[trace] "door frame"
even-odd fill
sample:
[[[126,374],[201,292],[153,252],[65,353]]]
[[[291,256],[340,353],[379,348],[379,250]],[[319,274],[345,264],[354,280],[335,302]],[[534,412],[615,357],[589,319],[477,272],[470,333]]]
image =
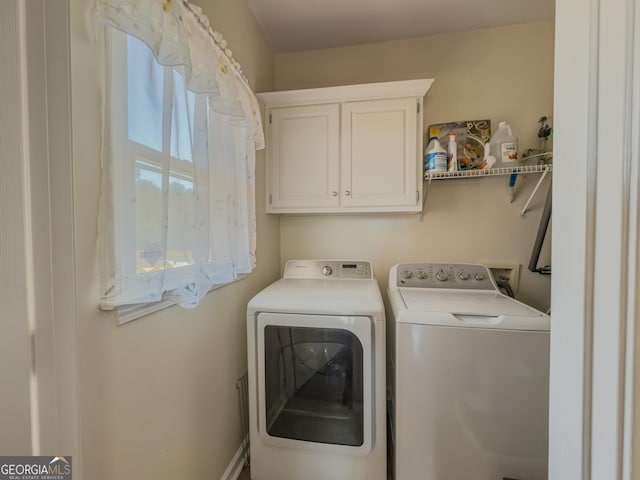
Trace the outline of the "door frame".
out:
[[[638,382],[638,362],[636,321],[639,317],[639,260],[640,246],[638,231],[639,199],[640,81],[640,0],[610,0],[606,4],[601,0],[556,0],[553,205],[552,258],[553,265],[550,388],[550,441],[549,480],[640,480],[640,465],[637,438],[640,433]]]
[[[18,8],[20,38],[22,117],[23,154],[25,198],[25,245],[30,261],[25,265],[27,273],[28,308],[31,326],[32,428],[33,436],[31,455],[73,455],[74,478],[81,479],[78,360],[75,266],[73,176],[71,127],[70,30],[70,0],[14,0]]]

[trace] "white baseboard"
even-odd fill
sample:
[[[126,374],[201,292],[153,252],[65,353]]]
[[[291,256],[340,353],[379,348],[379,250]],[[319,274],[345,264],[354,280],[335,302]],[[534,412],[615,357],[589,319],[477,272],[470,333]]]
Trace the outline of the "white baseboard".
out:
[[[242,442],[221,478],[221,480],[237,480],[245,465],[246,457],[245,452],[248,452],[247,445],[248,447],[248,437],[245,437],[244,441]]]

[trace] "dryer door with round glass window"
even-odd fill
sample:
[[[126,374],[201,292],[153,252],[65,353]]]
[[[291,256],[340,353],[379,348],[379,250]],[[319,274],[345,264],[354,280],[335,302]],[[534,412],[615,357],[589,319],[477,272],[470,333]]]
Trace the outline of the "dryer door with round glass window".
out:
[[[371,376],[372,368],[371,341],[372,321],[369,317],[283,314],[264,313],[258,315],[258,350],[259,412],[261,435],[268,443],[330,451],[342,451],[354,454],[367,454],[371,447],[371,420],[373,413],[371,394]]]

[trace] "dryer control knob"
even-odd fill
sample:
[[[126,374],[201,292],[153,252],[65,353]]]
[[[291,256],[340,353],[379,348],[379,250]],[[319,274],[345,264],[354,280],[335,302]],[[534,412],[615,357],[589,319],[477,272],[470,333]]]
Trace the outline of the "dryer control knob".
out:
[[[332,274],[332,270],[331,266],[327,265],[323,267],[321,273],[325,276],[329,276]]]
[[[474,278],[479,281],[485,280],[484,279],[485,277],[483,273],[481,272],[477,272],[476,274],[475,272]]]
[[[407,279],[411,278],[412,274],[412,272],[408,270],[404,270],[401,274],[401,275],[403,279]]]
[[[424,271],[419,270],[416,274],[416,277],[421,280],[425,278],[425,274]]]
[[[447,281],[449,276],[447,272],[443,270],[439,270],[436,274],[436,279],[439,281],[443,281],[441,282]]]
[[[469,273],[465,272],[460,272],[458,276],[460,279],[461,280],[468,280],[470,276]]]

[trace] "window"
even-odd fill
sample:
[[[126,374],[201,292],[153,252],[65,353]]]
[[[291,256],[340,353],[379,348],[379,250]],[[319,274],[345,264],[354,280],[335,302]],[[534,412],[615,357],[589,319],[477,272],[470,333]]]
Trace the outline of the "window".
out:
[[[196,93],[189,83],[194,74],[186,65],[168,66],[161,64],[146,43],[136,37],[113,29],[110,33],[109,71],[106,76],[108,95],[105,116],[105,152],[101,222],[104,244],[103,287],[102,308],[108,309],[135,304],[147,304],[164,300],[193,308],[212,287],[230,282],[251,271],[255,263],[254,169],[255,159],[255,144],[250,135],[252,125],[235,109],[227,108],[232,103],[217,90]]]
[[[115,33],[113,44],[113,83],[117,86],[112,97],[113,109],[122,120],[114,124],[114,148],[120,149],[117,154],[124,162],[123,171],[125,182],[132,191],[136,206],[124,211],[124,223],[133,227],[125,230],[122,242],[123,255],[128,269],[140,274],[157,271],[169,267],[173,269],[193,265],[193,236],[189,234],[194,221],[194,167],[191,140],[191,135],[197,101],[198,109],[206,109],[206,95],[196,95],[185,88],[183,75],[176,69],[162,66],[155,60],[151,51],[143,42],[134,37]],[[168,227],[166,239],[163,239],[165,209],[163,191],[168,191],[166,210]],[[161,248],[166,240],[166,249]]]

